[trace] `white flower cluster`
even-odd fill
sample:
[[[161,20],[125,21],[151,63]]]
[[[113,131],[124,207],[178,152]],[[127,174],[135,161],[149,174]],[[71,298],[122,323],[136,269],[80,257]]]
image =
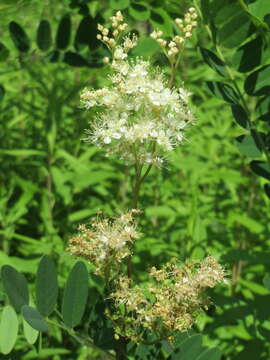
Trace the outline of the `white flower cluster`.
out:
[[[88,109],[94,106],[102,106],[103,110],[96,118],[89,133],[88,140],[100,147],[105,147],[108,153],[117,155],[128,163],[138,162],[142,163],[162,163],[161,154],[165,151],[170,151],[183,140],[183,131],[187,124],[193,120],[193,115],[187,105],[188,98],[190,94],[183,89],[168,89],[163,73],[157,71],[153,72],[148,62],[138,58],[130,62],[122,55],[126,53],[122,47],[117,54],[112,63],[114,73],[110,78],[112,83],[112,87],[95,90],[84,90],[81,95],[81,100],[84,106]]]

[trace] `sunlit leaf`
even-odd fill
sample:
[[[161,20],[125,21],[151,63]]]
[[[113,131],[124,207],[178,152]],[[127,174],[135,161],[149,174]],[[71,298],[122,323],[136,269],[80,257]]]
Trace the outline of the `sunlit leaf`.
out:
[[[7,354],[10,353],[14,346],[17,338],[18,330],[19,325],[17,315],[13,308],[10,306],[5,306],[2,313],[0,324],[0,350],[3,354]]]

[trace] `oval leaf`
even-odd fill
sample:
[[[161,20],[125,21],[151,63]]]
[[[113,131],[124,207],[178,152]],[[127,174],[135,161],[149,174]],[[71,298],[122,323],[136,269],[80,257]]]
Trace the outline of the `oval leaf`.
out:
[[[225,63],[220,59],[219,60],[218,56],[209,50],[204,48],[200,48],[200,51],[202,56],[204,60],[208,65],[210,67],[218,73],[219,75],[224,76],[226,73],[225,67]]]
[[[231,18],[230,19],[218,32],[218,39],[221,45],[228,48],[232,48],[239,45],[245,40],[246,40],[248,36],[251,23],[248,16],[247,17],[246,13],[242,12]]]
[[[45,20],[41,20],[38,27],[37,34],[37,44],[40,50],[45,51],[46,51],[51,47],[52,43],[51,27],[49,21]]]
[[[38,338],[39,332],[31,327],[25,320],[23,317],[23,329],[24,335],[28,343],[32,345],[36,342],[37,338]]]
[[[270,13],[270,11],[269,0],[256,0],[248,5],[249,11],[253,16],[255,16],[262,21],[264,21],[264,17],[268,14]]]
[[[267,65],[254,72],[248,76],[245,82],[245,91],[246,91],[248,95],[255,96],[268,95],[270,91],[270,65]]]
[[[215,96],[224,100],[227,102],[234,104],[237,104],[238,100],[238,96],[234,89],[231,86],[221,82],[216,82],[206,81],[207,85],[210,90]]]
[[[80,55],[76,53],[69,51],[67,51],[64,56],[64,58],[63,60],[66,64],[77,67],[89,66],[89,64],[85,58],[84,58]]]
[[[36,292],[37,308],[42,315],[46,317],[50,315],[54,309],[57,302],[58,289],[57,276],[55,265],[51,257],[44,255],[39,264],[36,281]]]
[[[235,120],[237,124],[244,128],[245,129],[249,129],[249,121],[246,111],[239,105],[232,105],[231,108],[232,113]]]
[[[201,353],[201,355],[196,359],[199,360],[220,360],[222,355],[221,351],[217,348],[213,348],[211,349],[207,349]]]
[[[26,305],[25,304],[22,308],[22,314],[26,322],[34,329],[41,332],[47,332],[48,330],[48,326],[45,320],[39,312],[34,308],[30,306]]]
[[[0,103],[3,99],[5,94],[5,89],[0,83]]]
[[[232,59],[232,64],[237,70],[237,71],[245,73],[246,72],[252,71],[254,68],[258,67],[261,63],[262,52],[262,48],[263,42],[261,37],[257,37],[257,38],[247,43],[239,48],[238,49],[234,55]]]
[[[180,345],[172,356],[172,360],[180,360],[178,359],[185,360],[192,360],[197,359],[197,357],[201,354],[202,350],[202,336],[197,334],[193,335],[181,343]]]
[[[60,21],[57,32],[56,39],[56,44],[58,49],[63,50],[67,48],[69,44],[71,35],[71,21],[70,16],[69,14],[65,14]]]
[[[95,49],[100,43],[97,39],[97,22],[90,16],[85,16],[81,21],[78,27],[75,38],[74,45],[76,50],[79,50],[85,46],[89,46],[91,49]]]
[[[75,264],[70,273],[65,287],[63,302],[62,307],[62,313],[64,322],[68,327],[73,327],[79,324],[82,318],[85,309],[88,293],[88,272],[86,267],[84,263],[79,261]]]
[[[253,172],[260,176],[265,178],[268,180],[270,180],[270,170],[267,163],[263,161],[259,161],[255,160],[250,163],[250,166]]]
[[[122,10],[128,7],[130,3],[130,0],[110,0],[110,6],[109,4],[110,8],[111,8],[115,10]]]
[[[134,3],[129,7],[128,12],[129,10],[129,15],[135,19],[135,20],[144,21],[149,19],[150,15],[150,11],[146,3]]]
[[[2,279],[4,288],[12,305],[16,311],[20,311],[22,306],[28,304],[29,300],[29,295],[28,291],[27,282],[23,274],[19,273],[16,269],[8,265],[4,265],[1,270]]]
[[[269,184],[265,184],[264,186],[264,190],[269,199],[270,199],[270,185]]]
[[[4,61],[8,58],[9,54],[9,51],[4,44],[0,42],[0,62]]]
[[[151,23],[154,28],[158,28],[159,30],[163,31],[165,36],[172,36],[173,32],[173,29],[171,19],[167,12],[164,9],[160,8],[155,8],[155,9],[151,11],[151,15],[150,20]]]
[[[236,138],[237,142],[237,146],[239,150],[243,155],[253,158],[257,158],[261,156],[261,153],[252,135],[248,134],[249,135],[240,136]]]
[[[18,327],[19,327],[17,315],[13,308],[10,306],[6,306],[3,310],[1,318],[0,327],[0,349],[3,354],[7,354],[10,353],[13,348],[15,344],[18,332]]]
[[[30,48],[30,43],[28,38],[25,32],[21,26],[17,23],[15,21],[11,21],[9,25],[9,29],[11,37],[12,40],[16,48],[21,52],[28,52]]]

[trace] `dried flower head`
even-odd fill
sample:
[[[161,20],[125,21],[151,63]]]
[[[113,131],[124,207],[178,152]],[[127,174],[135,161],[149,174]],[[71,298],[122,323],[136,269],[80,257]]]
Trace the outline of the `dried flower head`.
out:
[[[172,262],[166,265],[160,270],[152,268],[150,272],[150,277],[155,280],[150,283],[144,288],[138,286],[132,287],[129,279],[125,277],[120,278],[115,292],[111,295],[115,302],[117,310],[121,305],[125,306],[127,320],[123,324],[120,313],[109,315],[115,323],[118,334],[130,338],[135,341],[143,341],[142,334],[144,329],[148,329],[156,333],[162,338],[170,338],[175,331],[184,331],[190,328],[194,323],[199,313],[206,307],[209,302],[204,293],[205,288],[212,287],[221,282],[225,282],[225,273],[223,269],[213,257],[209,256],[200,263],[185,264],[180,268],[176,263]]]
[[[110,271],[119,269],[120,265],[124,258],[125,258],[131,254],[130,246],[134,240],[138,237],[138,233],[136,230],[136,224],[134,220],[134,215],[139,211],[135,210],[132,210],[114,219],[102,218],[98,218],[91,223],[91,228],[89,228],[84,225],[79,225],[79,234],[70,239],[68,250],[73,254],[77,256],[82,257],[91,262],[96,266],[96,273],[103,276],[109,276]]]

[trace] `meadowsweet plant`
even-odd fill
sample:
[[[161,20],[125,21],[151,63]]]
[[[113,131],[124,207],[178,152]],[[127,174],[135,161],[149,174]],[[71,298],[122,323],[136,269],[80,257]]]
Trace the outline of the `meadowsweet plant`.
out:
[[[105,149],[108,155],[115,154],[127,164],[136,164],[139,168],[145,164],[161,165],[163,161],[163,156],[167,151],[171,151],[183,141],[185,127],[195,119],[188,105],[188,100],[190,93],[183,88],[171,88],[161,69],[153,69],[149,61],[138,58],[129,60],[128,53],[137,43],[137,36],[130,37],[124,33],[127,26],[123,21],[121,13],[117,12],[116,16],[111,18],[113,30],[111,31],[101,25],[97,26],[101,33],[97,36],[111,51],[112,56],[111,67],[113,72],[110,77],[111,87],[94,90],[85,89],[81,95],[81,100],[84,107],[88,109],[94,106],[103,108],[97,115],[88,132],[87,140]],[[106,58],[106,62],[110,60]]]
[[[110,18],[111,26],[98,25],[98,37],[110,51],[111,57],[104,58],[104,62],[111,67],[110,86],[100,89],[84,89],[81,95],[81,103],[86,109],[95,108],[96,112],[88,130],[86,140],[105,150],[107,156],[115,156],[129,166],[134,166],[135,174],[130,210],[114,219],[96,219],[90,226],[80,225],[78,234],[70,239],[69,250],[72,254],[85,258],[96,266],[96,273],[105,279],[107,285],[105,314],[111,321],[114,327],[114,335],[119,345],[116,349],[117,359],[126,359],[128,341],[147,343],[150,334],[154,343],[166,339],[172,340],[177,331],[183,332],[192,327],[199,313],[206,308],[209,302],[205,294],[205,289],[225,281],[225,272],[213,257],[208,257],[200,262],[187,262],[181,265],[176,259],[158,269],[153,267],[149,271],[147,284],[134,284],[132,274],[133,241],[142,241],[138,233],[134,215],[138,213],[138,206],[140,187],[153,166],[161,167],[167,152],[171,151],[183,142],[186,126],[194,121],[194,116],[188,104],[190,93],[183,87],[178,88],[173,85],[175,75],[185,43],[191,36],[196,24],[197,15],[194,8],[189,8],[183,20],[175,19],[179,33],[169,40],[162,38],[162,31],[154,30],[150,36],[160,44],[171,66],[171,77],[167,78],[161,69],[153,67],[149,60],[130,56],[129,52],[137,45],[137,36],[126,34],[127,26],[120,11]]]

